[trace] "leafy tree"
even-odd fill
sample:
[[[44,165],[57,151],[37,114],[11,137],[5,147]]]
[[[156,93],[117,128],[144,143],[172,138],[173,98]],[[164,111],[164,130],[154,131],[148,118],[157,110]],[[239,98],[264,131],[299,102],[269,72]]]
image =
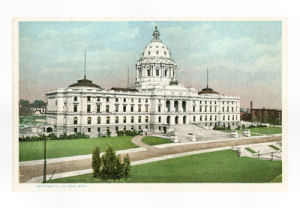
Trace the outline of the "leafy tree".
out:
[[[29,107],[30,106],[30,102],[28,100],[20,99],[20,101],[19,102],[22,107]]]
[[[98,177],[100,173],[101,160],[100,157],[100,151],[99,147],[97,147],[93,150],[92,159],[92,165],[93,173],[94,177]]]
[[[44,101],[40,100],[35,100],[32,104],[32,106],[36,108],[40,108],[44,106],[43,105],[46,103]]]
[[[128,154],[126,154],[126,155],[123,160],[124,160],[123,167],[123,176],[125,179],[129,178],[129,175],[131,167],[130,159]]]
[[[111,146],[109,146],[106,151],[104,155],[101,158],[102,163],[102,167],[100,173],[100,177],[105,180],[112,179],[120,179],[120,172],[119,174],[121,163],[119,159],[116,155]]]

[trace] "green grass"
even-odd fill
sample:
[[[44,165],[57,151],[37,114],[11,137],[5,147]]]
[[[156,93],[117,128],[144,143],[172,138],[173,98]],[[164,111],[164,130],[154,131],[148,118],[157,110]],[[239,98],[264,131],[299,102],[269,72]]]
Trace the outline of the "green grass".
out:
[[[248,147],[244,149],[248,150],[247,151],[253,154],[255,154],[257,152],[252,149]]]
[[[230,150],[225,150],[223,151],[213,152],[170,159],[141,165],[133,166],[131,170],[131,175],[128,181],[112,181],[115,182],[130,182],[128,183],[137,182],[186,182],[221,182],[234,183],[238,182],[243,183],[262,183],[269,182],[282,173],[282,165],[281,161],[270,161],[247,157],[237,157],[236,151]],[[92,174],[87,174],[70,177],[57,179],[48,182],[59,183],[104,183],[102,180],[93,178]]]
[[[275,127],[269,126],[271,127],[259,127],[249,128],[249,129],[251,133],[252,134],[256,133],[257,134],[281,134],[282,132],[282,128],[280,127]],[[242,130],[239,131],[242,133]]]
[[[269,147],[270,147],[277,151],[281,149],[273,145],[269,145]]]
[[[243,133],[243,130],[250,130],[251,134],[251,136],[258,136],[264,134],[281,134],[282,132],[282,128],[280,127],[275,127],[272,126],[268,127],[257,127],[241,129],[238,130],[238,133],[241,134]],[[226,130],[228,129],[224,130],[222,130],[220,131],[230,132],[230,130]]]
[[[120,137],[112,137],[108,138],[106,137],[102,138],[80,139],[56,140],[47,140],[47,158],[53,158],[69,156],[80,155],[91,154],[93,150],[96,146],[100,146],[100,151],[104,152],[109,145],[111,145],[115,151],[116,150],[128,149],[138,147],[129,140],[133,137],[129,136],[122,136]],[[29,142],[19,142],[19,161],[25,161],[43,159],[44,141],[31,141]]]
[[[282,174],[281,174],[277,176],[271,180],[271,182],[278,183],[278,182],[282,182]]]
[[[144,142],[144,143],[152,146],[155,145],[170,143],[172,143],[174,142],[168,139],[166,139],[150,136],[146,136],[142,138],[142,142]]]

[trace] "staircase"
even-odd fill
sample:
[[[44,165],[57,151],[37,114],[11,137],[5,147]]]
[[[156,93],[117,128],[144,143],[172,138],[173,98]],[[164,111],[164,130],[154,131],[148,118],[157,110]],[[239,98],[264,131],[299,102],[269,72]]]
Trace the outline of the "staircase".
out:
[[[195,124],[182,124],[178,125],[174,125],[174,132],[168,132],[169,136],[174,135],[175,131],[177,133],[179,142],[190,142],[191,140],[191,135],[195,135],[196,136],[196,140],[199,141],[214,140],[219,139],[232,138],[232,135],[231,137],[230,133],[219,131],[213,130],[209,130]]]

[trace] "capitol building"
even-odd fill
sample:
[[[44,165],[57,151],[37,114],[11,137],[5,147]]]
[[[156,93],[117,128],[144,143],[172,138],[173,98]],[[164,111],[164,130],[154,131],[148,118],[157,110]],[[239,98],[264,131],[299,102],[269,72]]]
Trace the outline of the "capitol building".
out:
[[[171,131],[177,125],[195,125],[207,128],[218,126],[236,127],[240,121],[240,97],[225,96],[208,87],[199,91],[194,88],[188,88],[179,83],[176,76],[177,70],[177,66],[171,55],[170,49],[160,40],[160,33],[155,26],[152,40],[145,48],[136,64],[136,76],[135,83],[127,88],[114,87],[110,89],[105,89],[89,80],[85,77],[76,83],[70,85],[66,88],[53,90],[46,92],[47,102],[46,120],[51,132],[58,134],[70,134],[83,133],[93,137],[105,134],[109,130],[112,136],[116,135],[116,131],[127,130],[134,130],[157,134],[165,134]]]

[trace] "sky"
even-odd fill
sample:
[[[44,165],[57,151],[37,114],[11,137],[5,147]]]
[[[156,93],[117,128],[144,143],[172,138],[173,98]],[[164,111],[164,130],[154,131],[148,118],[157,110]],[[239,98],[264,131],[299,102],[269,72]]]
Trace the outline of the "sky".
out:
[[[254,108],[281,108],[282,94],[282,26],[280,21],[118,21],[84,22],[77,21],[69,22],[58,21],[54,22],[19,22],[19,64],[20,98],[32,101],[36,99],[46,100],[45,93],[50,90],[66,87],[84,77],[84,49],[87,54],[87,78],[104,88],[127,87],[127,72],[129,68],[130,83],[135,82],[135,64],[146,46],[151,42],[153,29],[157,26],[163,43],[167,45],[171,52],[172,56],[178,67],[177,78],[179,82],[188,87],[194,87],[199,91],[206,86],[206,69],[209,69],[209,86],[220,93],[226,95],[239,96],[241,100],[241,106],[247,108],[252,100]]]

